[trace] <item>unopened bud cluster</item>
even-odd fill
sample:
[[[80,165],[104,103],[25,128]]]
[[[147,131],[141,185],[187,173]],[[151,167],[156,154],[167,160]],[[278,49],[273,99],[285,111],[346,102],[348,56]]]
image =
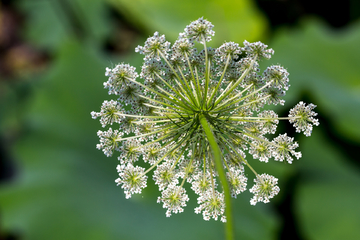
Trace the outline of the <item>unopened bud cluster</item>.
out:
[[[132,194],[141,192],[147,185],[147,177],[151,174],[161,193],[157,200],[166,210],[166,216],[183,211],[189,198],[184,187],[189,186],[198,196],[195,213],[201,213],[206,221],[212,218],[226,222],[224,194],[222,186],[219,182],[219,174],[216,170],[212,150],[200,121],[205,118],[221,150],[222,164],[231,193],[234,198],[247,189],[247,175],[244,169],[253,171],[255,184],[249,190],[254,195],[250,202],[253,206],[258,202],[266,203],[279,192],[278,179],[265,173],[259,174],[252,168],[246,154],[252,155],[253,158],[266,163],[270,160],[292,163],[294,158],[299,159],[302,154],[296,150],[298,144],[284,132],[271,140],[266,135],[275,133],[279,120],[287,120],[295,126],[297,132],[301,132],[310,137],[313,125],[319,124],[314,111],[315,105],[301,102],[292,109],[287,117],[280,117],[272,110],[260,110],[266,105],[284,104],[283,97],[289,87],[289,74],[285,68],[279,65],[270,66],[261,74],[258,66],[262,59],[269,59],[275,52],[262,42],[251,43],[244,41],[243,46],[233,42],[226,42],[215,50],[205,45],[214,36],[213,25],[202,17],[187,26],[172,46],[164,37],[157,32],[147,39],[144,46],[138,46],[135,51],[144,55],[144,62],[139,75],[131,65],[122,63],[111,69],[107,67],[105,75],[109,78],[104,84],[109,94],[115,95],[116,100],[104,101],[99,112],[91,112],[93,118],[100,118],[101,127],[111,127],[104,131],[97,131],[101,142],[96,146],[107,156],[112,156],[115,152],[119,152],[117,170],[120,177],[114,181],[124,189],[126,198],[130,198]],[[139,159],[149,165],[147,169],[136,165]],[[195,42],[201,43],[204,47],[200,51],[195,47]]]

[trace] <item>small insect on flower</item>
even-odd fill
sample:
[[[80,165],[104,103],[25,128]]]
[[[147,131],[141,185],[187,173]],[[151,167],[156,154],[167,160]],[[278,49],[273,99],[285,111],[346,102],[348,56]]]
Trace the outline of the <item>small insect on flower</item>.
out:
[[[129,198],[135,193],[139,194],[147,185],[148,175],[152,174],[152,178],[161,193],[157,200],[166,209],[166,216],[182,212],[189,199],[186,188],[188,184],[198,197],[195,213],[202,213],[204,220],[219,219],[223,222],[231,221],[229,208],[231,203],[230,198],[235,198],[247,189],[247,177],[253,177],[255,183],[249,190],[253,195],[250,201],[252,206],[259,202],[267,203],[279,192],[278,179],[265,173],[259,175],[251,165],[253,160],[267,163],[273,161],[291,163],[301,157],[301,153],[295,151],[299,144],[284,132],[275,137],[268,136],[276,133],[279,120],[289,120],[294,126],[297,132],[304,132],[305,136],[310,136],[314,125],[319,125],[314,109],[316,105],[301,102],[291,109],[288,117],[279,117],[273,110],[261,110],[267,105],[284,105],[283,97],[289,88],[289,74],[285,67],[280,65],[268,66],[264,72],[260,72],[260,62],[271,58],[275,51],[260,42],[251,43],[245,40],[242,45],[234,42],[226,42],[216,49],[206,46],[214,35],[213,25],[203,17],[188,24],[172,46],[163,35],[157,32],[146,40],[144,46],[139,46],[134,50],[144,56],[144,62],[139,75],[130,64],[121,63],[112,68],[106,68],[105,74],[108,78],[104,85],[110,95],[115,96],[116,100],[104,101],[99,112],[91,112],[92,119],[99,118],[102,127],[112,127],[105,131],[98,131],[100,142],[96,147],[109,157],[119,151],[117,171],[120,177],[114,181],[124,189],[125,197]],[[198,50],[195,46],[195,42],[202,44],[204,49]],[[248,158],[246,153],[250,154],[253,158]],[[141,167],[136,165],[143,161]]]

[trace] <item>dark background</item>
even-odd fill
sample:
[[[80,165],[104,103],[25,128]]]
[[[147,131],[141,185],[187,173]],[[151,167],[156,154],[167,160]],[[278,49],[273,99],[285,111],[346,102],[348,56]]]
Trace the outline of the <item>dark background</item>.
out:
[[[98,140],[96,133],[102,126],[90,118],[90,111],[98,111],[103,100],[111,98],[102,87],[105,67],[118,62],[125,62],[140,69],[142,57],[133,50],[155,31],[165,34],[168,40],[173,42],[186,25],[202,16],[214,24],[216,33],[212,43],[215,48],[225,41],[263,41],[276,51],[272,60],[260,64],[263,69],[272,64],[280,64],[289,70],[291,87],[287,94],[285,106],[274,108],[280,116],[286,116],[290,108],[300,101],[316,103],[320,124],[309,138],[295,132],[290,124],[282,122],[276,134],[286,132],[299,142],[304,157],[290,165],[272,161],[266,164],[254,162],[256,169],[279,177],[280,194],[270,203],[249,206],[250,194],[245,193],[234,201],[236,232],[239,239],[296,239],[303,240],[360,239],[360,168],[358,152],[360,145],[360,47],[360,1],[350,0],[333,3],[295,0],[189,1],[171,2],[167,1],[85,0],[2,0],[0,7],[0,240],[25,239],[223,239],[223,224],[213,221],[205,222],[200,215],[194,214],[195,198],[189,191],[190,201],[184,212],[167,219],[161,205],[156,203],[158,192],[151,180],[143,194],[126,201],[122,190],[113,183],[116,178],[116,157],[108,158],[94,148]],[[249,188],[253,176],[249,175]]]

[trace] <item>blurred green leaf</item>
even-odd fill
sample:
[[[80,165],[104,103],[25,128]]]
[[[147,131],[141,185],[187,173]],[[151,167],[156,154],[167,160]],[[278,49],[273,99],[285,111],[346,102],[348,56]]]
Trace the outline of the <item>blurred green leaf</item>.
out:
[[[290,82],[291,86],[286,97],[290,102],[294,103],[298,99],[300,94],[307,93],[322,112],[325,112],[340,133],[349,138],[360,143],[360,129],[358,125],[360,121],[360,113],[359,109],[360,103],[360,69],[358,65],[360,61],[360,50],[359,46],[360,38],[360,22],[347,29],[342,31],[337,31],[331,30],[321,23],[313,20],[309,20],[303,23],[302,29],[294,30],[284,30],[277,33],[271,46],[275,51],[274,57],[270,60],[273,64],[282,63],[288,70],[290,74]]]
[[[23,11],[26,16],[26,25],[24,35],[26,39],[40,47],[44,47],[50,50],[55,50],[67,39],[75,36],[84,37],[88,40],[95,42],[101,42],[109,33],[111,29],[111,25],[106,15],[104,0],[61,0],[39,1],[34,1],[20,0],[18,4],[19,9]]]
[[[360,200],[360,193],[359,189],[360,181],[359,169],[355,166],[349,163],[345,156],[339,152],[334,144],[329,142],[320,132],[305,140],[303,146],[303,154],[302,164],[298,165],[302,174],[301,183],[298,188],[295,197],[297,215],[300,221],[300,226],[303,230],[305,236],[309,236],[309,239],[320,240],[335,240],[340,239],[355,240],[359,239],[360,233],[360,208],[359,204]]]
[[[360,59],[360,49],[357,45],[360,41],[360,24],[358,23],[345,30],[339,31],[331,30],[322,23],[313,19],[304,22],[300,29],[284,29],[277,33],[271,46],[275,51],[275,56],[269,61],[275,64],[281,63],[289,70],[291,87],[286,96],[288,102],[295,104],[304,93],[312,102],[319,106],[314,110],[324,114],[320,116],[337,129],[331,129],[334,135],[339,133],[341,137],[360,143],[360,129],[358,125],[360,121],[360,80],[360,70],[358,66]],[[298,185],[294,186],[296,190],[294,207],[302,235],[307,239],[321,240],[344,239],[359,239],[360,233],[358,226],[360,225],[360,193],[358,189],[360,182],[359,168],[351,165],[351,159],[340,153],[339,145],[332,139],[321,135],[330,129],[322,129],[324,123],[320,122],[320,126],[315,128],[311,138],[300,137],[300,145],[303,155],[301,162],[296,165],[301,177]]]
[[[179,32],[183,32],[186,25],[190,24],[190,22],[196,20],[201,17],[208,19],[213,24],[216,35],[210,43],[211,46],[219,46],[225,41],[233,41],[242,43],[245,39],[249,41],[262,40],[267,33],[267,21],[261,12],[257,10],[253,1],[247,0],[234,1],[228,0],[219,0],[209,1],[205,0],[197,1],[188,0],[178,1],[154,0],[134,0],[130,1],[124,0],[106,0],[115,6],[122,15],[126,16],[128,20],[140,28],[144,29],[151,36],[155,30],[166,35],[167,39],[173,41],[177,39]]]
[[[90,240],[123,239],[223,239],[224,227],[221,222],[204,221],[201,215],[196,215],[193,210],[196,205],[196,197],[189,189],[190,201],[183,213],[166,218],[162,205],[155,203],[159,193],[150,177],[147,188],[142,195],[137,195],[126,201],[122,188],[116,186],[114,181],[117,177],[116,168],[117,162],[116,157],[107,158],[94,147],[99,140],[95,132],[101,128],[99,122],[91,119],[90,112],[94,110],[98,111],[103,100],[110,98],[101,83],[105,81],[104,70],[109,63],[90,45],[65,40],[62,44],[53,66],[40,82],[44,83],[36,89],[26,122],[27,134],[14,147],[13,152],[18,161],[20,171],[16,181],[9,185],[3,185],[0,189],[0,201],[2,221],[8,231],[20,231],[25,239],[44,240],[71,240],[86,239]],[[249,204],[250,194],[246,193],[234,202],[237,234],[242,239],[276,239],[279,220],[271,209],[271,205],[254,207]],[[140,66],[140,62],[129,62],[133,65]]]

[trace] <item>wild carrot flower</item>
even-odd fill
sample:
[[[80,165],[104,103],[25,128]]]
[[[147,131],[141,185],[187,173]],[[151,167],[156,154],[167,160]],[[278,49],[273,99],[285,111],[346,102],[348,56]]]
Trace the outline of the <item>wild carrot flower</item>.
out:
[[[283,97],[289,87],[289,74],[283,66],[277,65],[268,67],[264,72],[260,74],[259,65],[261,60],[270,58],[275,52],[262,42],[251,43],[244,41],[243,46],[233,42],[227,42],[215,49],[206,46],[214,34],[213,25],[201,17],[186,27],[172,47],[165,37],[157,32],[146,40],[145,45],[136,47],[136,51],[144,55],[144,62],[139,75],[136,69],[128,64],[121,63],[112,68],[105,68],[108,79],[104,84],[109,93],[115,95],[118,100],[104,101],[99,112],[91,112],[93,118],[100,118],[102,127],[117,125],[117,129],[97,132],[101,142],[96,147],[102,150],[106,156],[111,156],[116,151],[120,152],[118,169],[119,177],[115,182],[123,188],[127,199],[146,187],[147,176],[153,172],[153,179],[158,186],[161,193],[157,201],[167,209],[166,216],[183,211],[188,199],[185,181],[191,184],[191,189],[198,195],[196,213],[201,213],[206,221],[212,218],[226,222],[230,215],[225,213],[230,206],[230,196],[235,198],[248,187],[245,171],[249,170],[254,173],[255,179],[250,191],[255,196],[249,201],[253,205],[260,201],[266,203],[279,192],[278,179],[268,174],[258,174],[251,166],[246,154],[247,151],[253,158],[266,163],[271,159],[292,163],[294,157],[299,160],[301,153],[294,150],[299,146],[292,138],[283,133],[269,141],[267,134],[274,134],[279,120],[289,120],[295,127],[297,132],[301,132],[310,137],[313,125],[319,124],[314,111],[315,105],[301,102],[291,110],[288,117],[280,117],[272,110],[260,110],[266,105],[284,104]],[[147,169],[135,165],[141,159],[148,165]],[[195,41],[204,45],[200,52],[195,47]]]

